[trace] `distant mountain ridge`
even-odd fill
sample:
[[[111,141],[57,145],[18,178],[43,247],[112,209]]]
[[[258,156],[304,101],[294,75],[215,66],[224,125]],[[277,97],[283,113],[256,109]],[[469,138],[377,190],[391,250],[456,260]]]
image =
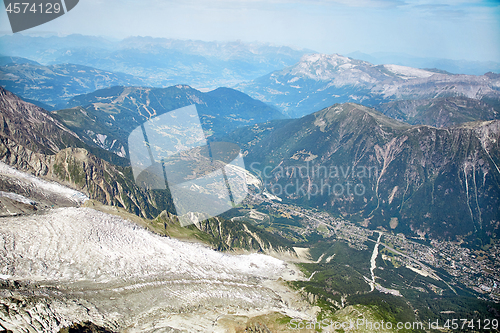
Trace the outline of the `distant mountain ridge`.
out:
[[[20,57],[6,56],[2,56],[0,53],[0,66],[10,65],[17,64],[24,64],[41,65],[35,61],[34,61]]]
[[[356,59],[364,60],[374,64],[385,64],[390,63],[405,66],[420,68],[435,68],[455,74],[482,75],[488,72],[500,72],[500,62],[490,61],[478,61],[456,60],[437,58],[428,58],[418,57],[406,54],[399,53],[381,52],[370,54],[359,52],[353,52],[346,55]]]
[[[60,109],[72,97],[117,85],[124,86],[148,86],[165,87],[181,83],[196,87],[203,87],[232,86],[279,109],[290,117],[299,117],[321,109],[335,103],[353,102],[377,108],[389,115],[412,124],[425,124],[438,127],[456,124],[466,121],[498,119],[500,110],[500,79],[498,74],[488,73],[480,76],[464,75],[455,75],[439,69],[421,69],[389,64],[379,65],[338,55],[310,54],[311,50],[302,50],[259,43],[182,41],[172,39],[145,37],[131,37],[115,43],[101,38],[77,35],[44,38],[20,36],[0,36],[0,43],[14,55],[0,57],[0,84],[28,101],[50,110]],[[482,111],[474,113],[473,101],[466,108],[455,106],[461,101],[451,102],[452,98],[467,98],[473,100]],[[437,98],[446,98],[447,102],[438,110],[435,103],[407,102],[402,104],[395,102],[429,100]],[[16,56],[20,54],[32,57],[43,63],[54,63],[58,65],[43,66],[34,61]],[[409,104],[418,106],[418,111],[408,109]],[[88,66],[67,64],[62,63],[79,63]],[[403,116],[404,112],[411,112],[411,116]],[[493,109],[478,104],[489,104]],[[274,70],[278,70],[269,74],[255,78]],[[453,115],[445,116],[449,110]],[[32,47],[25,47],[28,41]]]
[[[376,108],[389,117],[414,125],[428,125],[438,127],[448,127],[478,120],[492,120],[500,118],[500,109],[489,104],[483,101],[465,97],[444,97],[440,98],[415,100],[402,100],[381,104]]]
[[[239,84],[238,89],[254,97],[277,107],[290,117],[299,117],[321,109],[335,103],[354,102],[373,107],[383,103],[399,100],[415,100],[445,97],[465,97],[479,100],[483,99],[500,100],[500,80],[497,74],[490,73],[480,76],[443,74],[432,70],[426,70],[396,65],[374,65],[367,62],[346,57],[336,54],[328,55],[320,54],[304,55],[297,64],[259,78],[251,82]]]
[[[166,87],[182,83],[198,88],[213,89],[222,86],[230,86],[239,82],[252,79],[293,64],[303,55],[314,51],[260,43],[245,43],[240,41],[228,42],[209,42],[146,37],[130,37],[120,41],[111,41],[97,37],[77,35],[71,35],[64,37],[33,37],[18,34],[0,37],[0,48],[5,56],[13,56],[27,58],[45,65],[62,64],[77,64],[96,68],[107,71],[126,73],[144,81],[145,86]]]
[[[63,107],[72,97],[83,94],[92,92],[96,90],[118,85],[144,85],[143,81],[127,74],[119,73],[114,73],[86,66],[70,64],[65,64],[44,66],[32,62],[27,59],[18,58],[16,63],[10,63],[0,67],[0,86],[30,101],[41,102],[39,106],[44,106],[48,105],[52,110]]]

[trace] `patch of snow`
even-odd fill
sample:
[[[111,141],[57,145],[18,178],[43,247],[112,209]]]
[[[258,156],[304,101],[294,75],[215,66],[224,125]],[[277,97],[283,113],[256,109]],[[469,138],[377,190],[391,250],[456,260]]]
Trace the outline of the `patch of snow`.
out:
[[[122,146],[120,150],[117,154],[118,156],[122,157],[126,157],[126,152],[124,147]]]
[[[339,69],[342,70],[350,69],[356,67],[352,64],[352,60],[346,57],[336,54],[329,55],[323,54],[312,54],[303,56],[298,64],[294,66],[291,72],[292,75],[303,76],[316,80],[327,81],[334,79],[339,74]]]
[[[346,63],[339,66],[339,68],[343,70],[346,70],[351,69],[355,67],[355,65],[351,63]]]
[[[105,142],[107,138],[107,136],[102,134],[97,134],[96,136],[98,141],[100,142],[98,143],[105,144]]]
[[[334,258],[336,254],[332,254],[334,255],[328,257],[327,259],[326,257],[326,262],[328,263]]]
[[[409,67],[397,65],[393,65],[389,64],[390,65],[384,65],[385,68],[391,72],[397,75],[402,77],[403,79],[418,78],[427,78],[435,74],[435,73],[429,71],[416,68]]]
[[[311,55],[306,55],[302,57],[301,62],[310,62],[308,63],[316,62],[321,59],[324,55],[320,54],[309,54]]]
[[[268,191],[264,189],[264,191],[262,193],[263,195],[272,200],[276,200],[281,202],[282,200],[282,199],[273,194],[269,193]]]

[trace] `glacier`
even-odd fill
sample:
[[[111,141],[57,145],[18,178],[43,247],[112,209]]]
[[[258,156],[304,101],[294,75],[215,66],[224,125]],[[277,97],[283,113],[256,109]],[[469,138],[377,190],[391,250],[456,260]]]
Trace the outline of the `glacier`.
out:
[[[296,318],[313,320],[316,310],[303,301],[300,296],[278,280],[304,279],[302,273],[292,264],[264,254],[250,253],[238,255],[216,251],[200,243],[182,241],[154,234],[126,219],[81,206],[87,197],[83,194],[55,183],[50,183],[20,172],[5,165],[0,165],[0,176],[13,177],[34,191],[24,193],[28,201],[33,199],[25,194],[42,191],[55,192],[72,200],[75,206],[43,209],[28,215],[0,217],[0,328],[17,332],[55,332],[76,322],[88,321],[114,331],[141,332],[224,332],[228,328],[218,324],[222,317],[226,320],[232,316],[249,316],[277,312]]]

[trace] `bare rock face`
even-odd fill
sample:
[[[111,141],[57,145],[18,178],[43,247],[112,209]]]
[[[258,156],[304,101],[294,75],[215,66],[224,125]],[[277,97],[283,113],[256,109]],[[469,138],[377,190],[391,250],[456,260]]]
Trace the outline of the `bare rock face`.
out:
[[[138,215],[149,218],[155,217],[164,210],[171,210],[173,206],[169,195],[160,191],[145,191],[136,185],[131,174],[131,169],[118,167],[98,158],[83,148],[66,148],[53,155],[46,155],[34,152],[6,138],[0,140],[0,161],[12,166],[19,170],[25,171],[48,180],[56,181],[86,193],[91,199],[95,199],[105,204],[121,206]]]
[[[66,328],[61,329],[58,333],[114,333],[106,328],[100,327],[90,322],[84,322],[82,323],[76,323]]]
[[[78,136],[44,110],[32,104],[23,101],[13,94],[0,87],[0,161],[36,176],[52,181],[57,181],[87,194],[90,198],[98,200],[105,204],[121,206],[140,216],[151,218],[156,216],[164,210],[172,211],[173,207],[169,194],[161,191],[144,191],[135,185],[130,167],[121,167],[110,163],[95,155],[109,157],[114,154],[87,146]],[[93,149],[93,154],[88,149]]]
[[[66,147],[71,143],[75,144],[79,140],[78,136],[52,117],[49,113],[41,108],[30,103],[25,102],[15,95],[1,87],[0,88],[0,137],[8,137],[23,146],[35,151],[39,151],[45,153],[54,153]]]
[[[272,333],[267,327],[265,324],[255,323],[254,323],[245,329],[245,332],[266,333]]]

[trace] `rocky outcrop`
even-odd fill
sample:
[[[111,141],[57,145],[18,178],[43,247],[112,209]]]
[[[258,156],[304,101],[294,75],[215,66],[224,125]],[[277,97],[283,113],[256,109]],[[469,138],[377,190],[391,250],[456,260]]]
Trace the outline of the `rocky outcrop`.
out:
[[[80,323],[76,323],[66,328],[61,329],[58,333],[114,333],[106,328],[100,327],[92,323],[93,322],[86,322]]]
[[[78,136],[44,110],[32,104],[24,102],[12,93],[0,88],[0,161],[21,170],[42,178],[58,182],[86,193],[90,198],[98,200],[104,204],[120,206],[140,216],[151,218],[155,217],[163,210],[173,211],[173,207],[169,193],[165,191],[145,191],[136,186],[132,174],[131,167],[113,165],[100,157],[110,157],[111,153],[96,148],[90,153],[91,148],[81,141]],[[119,157],[108,159],[113,161]]]
[[[297,258],[296,254],[288,240],[264,231],[248,223],[216,217],[210,218],[186,227],[181,227],[178,217],[168,212],[164,211],[152,222],[160,227],[154,230],[160,234],[170,235],[179,237],[181,233],[191,233],[190,239],[194,239],[198,238],[218,250],[242,252],[243,251],[264,253],[281,258]]]
[[[173,211],[173,205],[169,194],[164,191],[146,191],[140,188],[135,184],[130,167],[119,167],[98,158],[83,148],[66,148],[53,155],[47,155],[35,152],[18,144],[7,138],[0,138],[0,161],[12,166],[19,170],[24,171],[48,180],[56,181],[85,193],[92,199],[95,199],[105,204],[123,207],[137,215],[149,218],[155,217],[163,210]]]
[[[268,327],[264,324],[258,323],[252,323],[246,328],[244,332],[247,333],[253,332],[258,333],[271,333],[271,332]]]

